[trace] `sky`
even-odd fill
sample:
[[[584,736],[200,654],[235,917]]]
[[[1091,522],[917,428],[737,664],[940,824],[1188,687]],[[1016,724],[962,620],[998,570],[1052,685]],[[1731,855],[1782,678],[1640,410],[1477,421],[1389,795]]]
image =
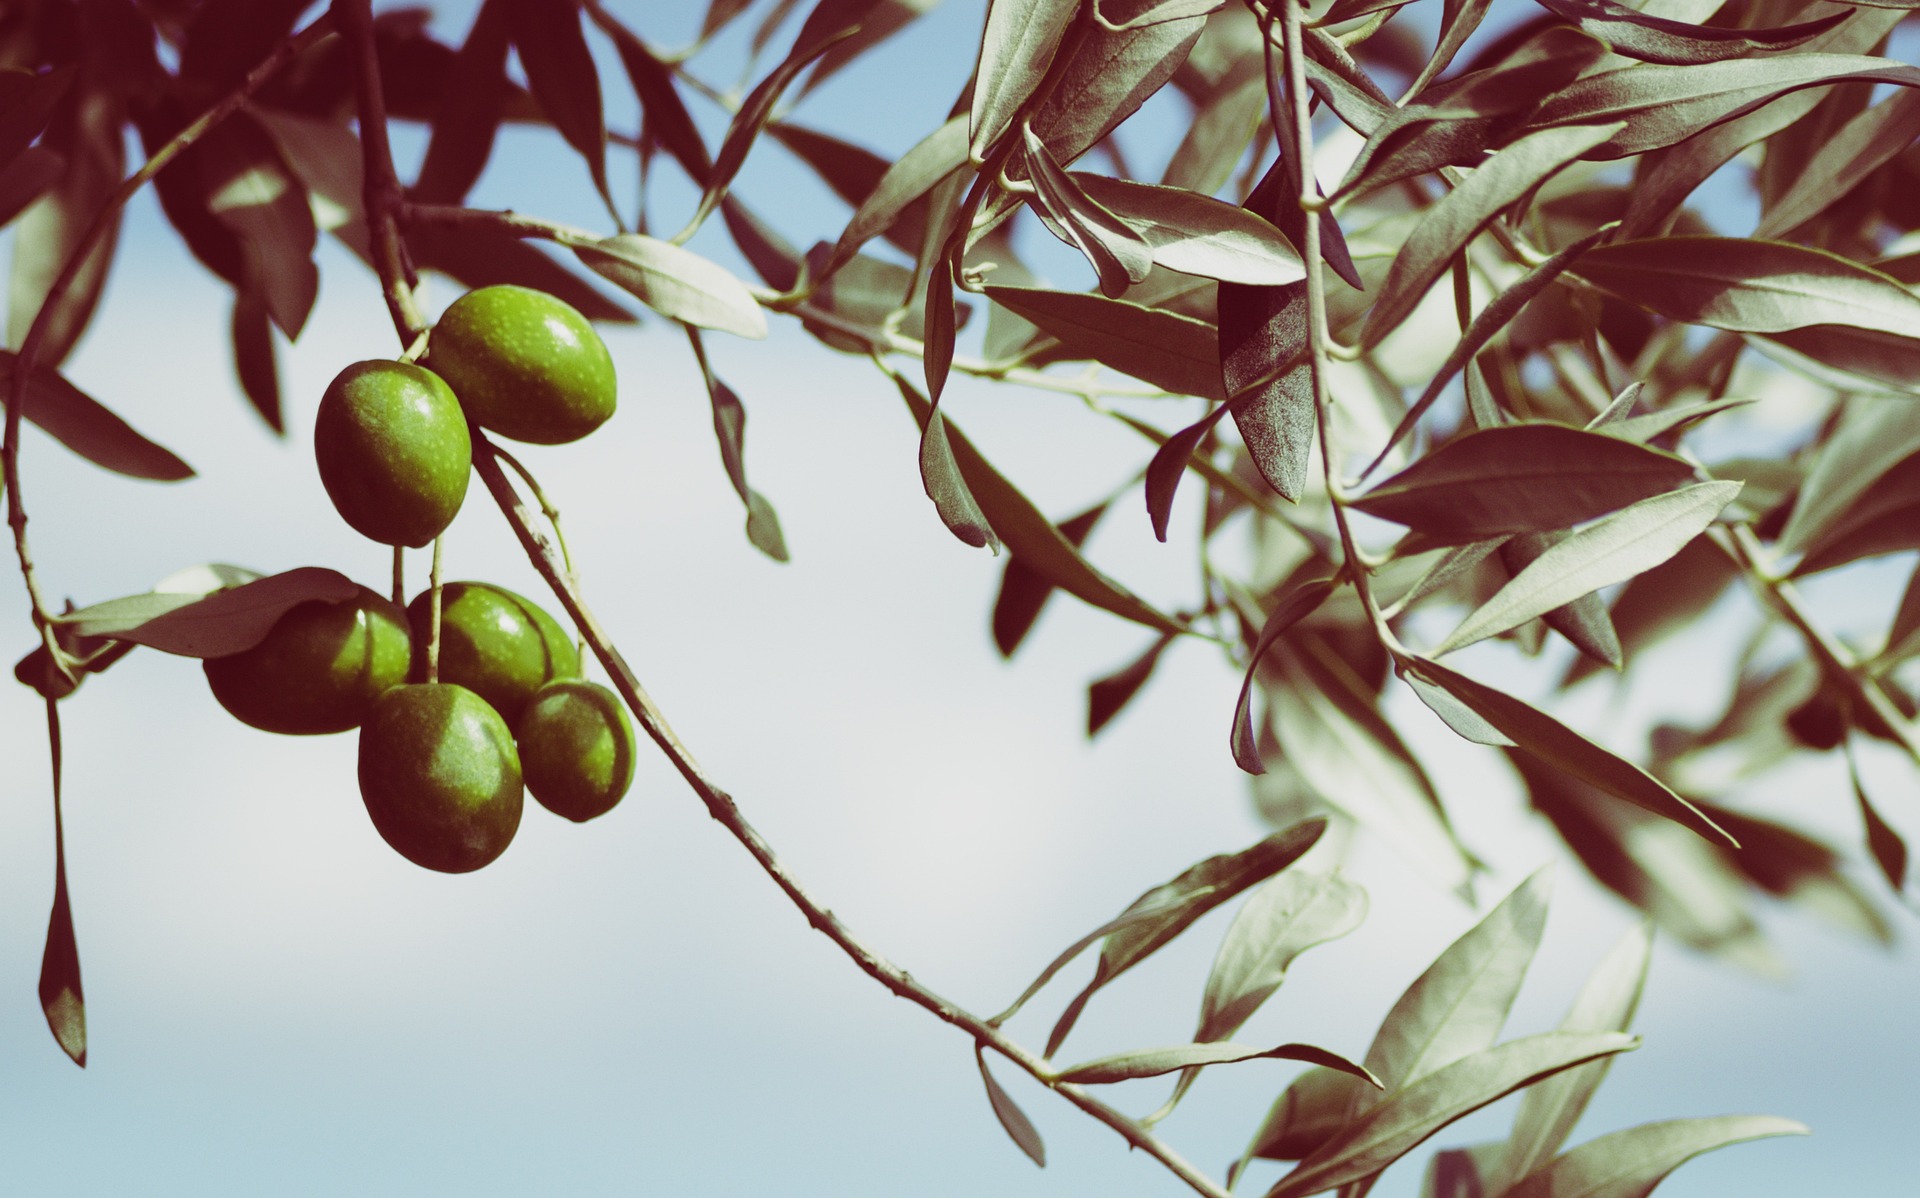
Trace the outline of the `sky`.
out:
[[[54,1047],[33,996],[53,868],[40,700],[22,687],[0,689],[0,912],[0,1157],[18,1194],[394,1194],[1173,1195],[1186,1191],[1155,1164],[1007,1067],[996,1072],[1048,1139],[1050,1166],[1035,1170],[993,1123],[965,1038],[865,978],[795,912],[650,750],[623,805],[580,827],[531,807],[510,851],[482,872],[450,878],[406,864],[374,835],[354,788],[354,737],[269,737],[224,716],[192,661],[141,650],[64,704],[68,865],[89,1005],[90,1065],[78,1071]],[[688,744],[828,906],[912,975],[977,1012],[1002,1008],[1058,949],[1193,861],[1265,835],[1225,744],[1237,671],[1205,645],[1177,645],[1143,695],[1095,742],[1084,738],[1084,686],[1140,651],[1140,630],[1059,597],[1013,663],[998,659],[986,626],[1002,563],[945,532],[920,488],[914,423],[871,364],[827,351],[783,319],[764,343],[710,337],[716,368],[748,406],[748,476],[778,507],[794,560],[778,566],[752,550],[713,443],[709,407],[682,336],[652,319],[605,332],[621,379],[620,412],[586,442],[522,453],[553,492],[593,607]],[[135,202],[103,308],[68,375],[199,471],[170,486],[106,476],[29,430],[21,467],[43,579],[81,604],[140,591],[183,565],[222,560],[266,571],[325,564],[382,589],[389,555],[337,520],[311,466],[313,406],[339,368],[396,351],[372,275],[324,243],[320,302],[301,340],[281,353],[291,432],[277,440],[247,411],[225,356],[225,291],[179,248],[147,197]],[[1797,912],[1764,912],[1789,978],[1763,982],[1661,941],[1637,1026],[1646,1046],[1618,1061],[1575,1141],[1647,1120],[1738,1112],[1780,1114],[1812,1124],[1815,1137],[1736,1146],[1685,1166],[1662,1195],[1893,1193],[1905,1180],[1918,1048],[1903,1017],[1919,978],[1906,914],[1891,953],[1852,940]],[[1365,840],[1349,865],[1372,901],[1362,929],[1303,958],[1240,1040],[1313,1042],[1357,1058],[1399,991],[1476,916]],[[1049,514],[1069,515],[1138,468],[1141,443],[1061,396],[956,381],[945,409]],[[934,126],[963,80],[982,5],[951,0],[884,52],[811,97],[804,118],[892,154]],[[1075,1060],[1186,1038],[1225,917],[1215,914],[1096,1000],[1062,1055]],[[1433,724],[1409,723],[1474,847],[1494,865],[1488,901],[1563,853],[1489,761]],[[1561,859],[1554,912],[1508,1033],[1549,1030],[1632,914]],[[1260,1061],[1210,1072],[1163,1131],[1186,1155],[1217,1174],[1237,1154],[1292,1068]],[[511,129],[475,199],[598,227],[581,167],[551,133]],[[1156,545],[1138,508],[1124,500],[1089,543],[1094,560],[1153,602],[1176,606],[1192,587],[1191,544]],[[543,594],[509,532],[478,490],[446,537],[447,573]],[[800,240],[835,235],[847,214],[769,146],[739,186]],[[1793,772],[1772,802],[1844,837],[1844,777],[1827,761]],[[660,44],[684,41],[692,5],[615,5]],[[1083,962],[1010,1026],[1032,1044],[1086,971]],[[1660,661],[1654,685],[1677,691],[1719,667],[1686,651]],[[1500,1136],[1510,1101],[1443,1135],[1442,1145]],[[1141,1081],[1114,1092],[1124,1110],[1151,1111],[1166,1087]],[[1415,1194],[1424,1151],[1375,1189],[1384,1198]],[[31,646],[22,591],[5,583],[19,653]],[[458,38],[472,5],[444,5],[443,28]],[[712,229],[693,246],[738,267]],[[665,181],[661,211],[684,213],[689,197]],[[457,293],[442,279],[426,300],[437,311]],[[602,83],[627,104],[611,61]]]

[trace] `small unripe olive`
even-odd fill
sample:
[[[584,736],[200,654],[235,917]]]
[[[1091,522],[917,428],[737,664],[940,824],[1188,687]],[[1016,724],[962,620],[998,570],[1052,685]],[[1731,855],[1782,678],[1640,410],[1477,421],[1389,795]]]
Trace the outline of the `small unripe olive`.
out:
[[[504,588],[480,582],[452,582],[442,586],[442,624],[437,679],[469,688],[494,707],[513,727],[536,691],[555,678],[578,677],[581,668],[575,644],[553,617],[530,600]],[[424,680],[430,621],[430,589],[413,598],[406,611],[414,634],[415,680]]]
[[[606,687],[574,678],[550,681],[535,696],[514,729],[525,782],[532,797],[552,812],[581,823],[610,811],[625,794],[633,778],[635,740],[632,726],[619,697]]]
[[[322,398],[315,426],[314,447],[321,480],[341,517],[358,532],[381,543],[421,548],[441,533],[457,514],[468,487],[472,447],[464,413],[444,381],[423,367],[396,361],[364,361],[348,367],[333,380]]]
[[[475,423],[512,440],[556,445],[577,440],[602,425],[613,413],[617,396],[612,362],[604,343],[583,315],[557,297],[525,287],[498,284],[468,292],[449,307],[431,331],[428,362],[445,380]]]
[[[260,643],[240,653],[205,660],[203,668],[215,697],[227,711],[249,726],[277,733],[303,735],[334,733],[360,726],[382,693],[405,682],[411,659],[410,636],[404,613],[396,604],[364,586],[350,599],[336,603],[317,600],[302,603],[286,611]]]
[[[361,730],[358,752],[358,776],[363,800],[374,825],[390,846],[417,865],[444,872],[469,872],[490,863],[503,852],[519,827],[524,801],[518,755],[506,723],[479,696],[460,686],[436,684],[397,686],[381,697]]]

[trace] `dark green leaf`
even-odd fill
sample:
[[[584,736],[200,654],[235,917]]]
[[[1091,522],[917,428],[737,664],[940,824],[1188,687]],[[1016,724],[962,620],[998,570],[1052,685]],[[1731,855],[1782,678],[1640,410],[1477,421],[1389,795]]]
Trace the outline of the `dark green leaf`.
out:
[[[1618,124],[1542,129],[1523,137],[1490,156],[1459,185],[1429,209],[1401,247],[1379,291],[1361,338],[1362,345],[1375,346],[1407,317],[1463,249],[1494,217],[1623,127]]]
[[[260,642],[288,609],[307,601],[338,602],[355,596],[358,586],[333,569],[304,567],[208,594],[159,591],[103,602],[56,618],[80,636],[109,637],[153,647],[169,653],[202,658],[224,656],[245,651]]]
[[[0,228],[8,225],[30,204],[37,200],[60,181],[65,171],[65,163],[61,156],[40,146],[33,146],[22,152],[0,169]]]
[[[79,245],[81,237],[121,182],[125,169],[125,143],[120,123],[124,115],[116,97],[82,84],[69,95],[39,144],[61,157],[66,167],[54,189],[28,208],[13,225],[7,343],[20,347],[50,293],[52,283]],[[102,239],[50,313],[37,361],[53,368],[65,360],[89,322],[99,300],[118,235],[118,216],[111,231]]]
[[[534,246],[490,225],[420,225],[409,229],[407,237],[409,247],[419,267],[440,271],[469,288],[509,283],[544,291],[568,303],[592,321],[633,322],[636,317]]]
[[[1505,1198],[1643,1198],[1675,1169],[1696,1155],[1735,1143],[1773,1136],[1811,1134],[1808,1128],[1798,1122],[1769,1116],[1720,1116],[1646,1124],[1609,1134],[1580,1146],[1520,1182]]]
[[[1095,270],[1102,293],[1113,299],[1125,293],[1131,285],[1144,281],[1154,265],[1152,250],[1138,231],[1086,194],[1075,178],[1062,171],[1030,128],[1024,130],[1024,163],[1035,189],[1035,200],[1049,230],[1079,251]]]
[[[1207,17],[1192,16],[1119,32],[1106,29],[1091,21],[1078,22],[1059,43],[1039,104],[1031,110],[1030,124],[1057,162],[1070,164],[1102,139],[1164,85],[1180,67],[1207,24]],[[1103,0],[1103,8],[1110,20],[1120,24],[1139,14],[1153,0]],[[1048,9],[1060,8],[1059,0],[1044,0]]]
[[[1280,598],[1267,618],[1251,654],[1235,708],[1230,743],[1235,762],[1246,772],[1257,775],[1266,772],[1254,739],[1251,715],[1252,689],[1261,658],[1279,637],[1321,605],[1336,590],[1336,580],[1328,578],[1305,581]]]
[[[755,298],[735,276],[713,262],[679,246],[641,234],[622,234],[589,243],[569,243],[569,248],[590,268],[623,288],[663,315],[690,324],[758,340],[767,336],[766,318]]]
[[[1845,196],[1858,184],[1908,147],[1920,131],[1920,91],[1902,90],[1854,117],[1815,150],[1789,188],[1768,209],[1753,235],[1760,239],[1778,239],[1822,213]]]
[[[677,160],[697,186],[704,188],[712,175],[713,161],[675,84],[671,69],[637,36],[597,4],[588,9],[589,16],[612,38],[640,104],[650,134]]]
[[[1079,9],[1078,0],[990,0],[969,113],[969,154],[976,163],[982,162],[997,142],[1012,129],[1022,109],[1030,102],[1045,76],[1061,41]]]
[[[1248,1149],[1247,1158],[1300,1160],[1315,1152],[1347,1124],[1360,1096],[1367,1091],[1364,1082],[1355,1076],[1326,1068],[1315,1068],[1302,1073],[1276,1100]]]
[[[1117,917],[1101,925],[1074,942],[1057,956],[1036,978],[1009,1008],[989,1020],[990,1024],[998,1026],[1010,1019],[1062,969],[1095,943],[1124,929],[1184,908],[1189,904],[1210,894],[1212,889],[1203,887],[1199,890],[1177,890],[1162,894],[1152,902],[1138,901]]]
[[[1196,461],[1195,452],[1209,431],[1231,407],[1223,404],[1198,421],[1166,437],[1149,462],[1144,479],[1145,502],[1156,537],[1163,543],[1166,539],[1171,506],[1179,484],[1189,466]]]
[[[1637,1047],[1637,1038],[1619,1033],[1555,1033],[1525,1037],[1466,1057],[1393,1094],[1327,1142],[1269,1192],[1267,1198],[1296,1198],[1376,1175],[1441,1128],[1463,1116],[1558,1071]]]
[[[1715,28],[1651,16],[1610,0],[1537,0],[1542,6],[1579,26],[1582,30],[1605,42],[1613,52],[1648,62],[1671,65],[1696,65],[1742,57],[1751,53],[1784,50],[1806,43],[1854,15],[1848,9],[1807,22],[1776,28]]]
[[[38,983],[38,998],[50,1029],[63,1051],[78,1065],[85,1068],[87,1051],[85,1004],[65,868],[63,823],[61,811],[62,767],[58,714],[53,700],[48,699],[47,708],[52,761],[56,864],[55,886]]]
[[[529,86],[543,111],[569,144],[586,160],[594,184],[611,208],[605,169],[606,135],[598,73],[584,36],[579,0],[512,0],[509,16],[510,33]]]
[[[506,77],[510,13],[517,0],[483,0],[465,42],[450,66],[432,124],[432,132],[423,164],[410,194],[417,202],[454,204],[463,200],[483,171],[490,157],[511,85]]]
[[[41,73],[16,69],[0,70],[0,166],[12,164],[45,130],[57,107],[73,83],[78,69],[72,64]]]
[[[1892,890],[1897,894],[1903,892],[1909,857],[1907,847],[1901,836],[1881,817],[1866,793],[1854,756],[1850,750],[1848,757],[1851,782],[1865,829],[1868,848]]]
[[[1319,840],[1326,827],[1325,819],[1312,819],[1275,834],[1238,853],[1218,855],[1203,860],[1167,882],[1142,894],[1122,915],[1150,908],[1165,908],[1164,913],[1132,921],[1107,936],[1093,980],[1069,1003],[1050,1034],[1045,1055],[1052,1057],[1095,992],[1179,935],[1207,912],[1294,863]]]
[[[1058,339],[1070,356],[1092,359],[1175,394],[1224,399],[1218,364],[1218,332],[1212,325],[1189,317],[1095,295],[1030,288],[988,286],[984,290],[987,295]]]
[[[1920,454],[1903,459],[1873,481],[1817,535],[1809,539],[1802,558],[1793,571],[1795,575],[1805,575],[1840,566],[1862,558],[1917,547],[1916,536],[1920,534]]]
[[[1476,431],[1454,439],[1353,501],[1358,510],[1417,529],[1438,544],[1463,543],[1515,533],[1565,528],[1674,489],[1694,477],[1696,468],[1679,457],[1605,435],[1553,424],[1516,424]]]
[[[1906,338],[1920,337],[1920,299],[1889,276],[1827,251],[1779,242],[1704,236],[1686,236],[1623,242],[1588,251],[1575,272],[1614,294],[1673,319],[1741,332],[1773,333],[1819,325],[1838,325],[1889,333]]]
[[[1920,453],[1920,421],[1913,420],[1912,400],[1900,398],[1855,398],[1848,401],[1833,432],[1821,448],[1799,492],[1786,526],[1779,536],[1779,549],[1785,553],[1801,552],[1843,516],[1869,487],[1902,461]]]
[[[984,1051],[976,1044],[976,1056],[982,1078],[995,1116],[1014,1143],[1039,1167],[1045,1167],[1045,1148],[1043,1140],[1029,1119],[992,1075],[986,1063]]]
[[[943,257],[932,263],[926,278],[923,337],[923,368],[930,402],[938,405],[951,370],[957,325],[953,275],[948,260]]]
[[[963,118],[953,117],[921,141],[888,168],[861,201],[821,272],[830,276],[866,242],[894,227],[939,184],[959,170],[966,160],[966,126]]]
[[[1520,747],[1552,766],[1600,790],[1673,821],[1709,839],[1720,839],[1738,845],[1731,836],[1708,816],[1637,765],[1598,746],[1546,714],[1520,700],[1425,659],[1411,659],[1405,664],[1429,683],[1446,690]]]
[[[1438,656],[1507,630],[1570,603],[1605,586],[1624,580],[1670,559],[1684,545],[1705,530],[1738,493],[1741,483],[1721,481],[1695,484],[1646,499],[1554,544],[1514,577],[1496,595],[1466,618],[1432,653]]]
[[[1052,584],[1100,608],[1163,632],[1181,632],[1182,627],[1094,568],[1043,514],[980,455],[957,427],[947,423],[947,437],[960,473],[992,529],[1012,555]],[[901,385],[901,393],[925,432],[934,409],[908,385]]]
[[[1364,1068],[1332,1052],[1306,1044],[1289,1044],[1267,1049],[1229,1043],[1193,1043],[1117,1054],[1070,1067],[1057,1075],[1057,1081],[1076,1084],[1106,1084],[1160,1075],[1181,1070],[1266,1058],[1301,1061],[1342,1071],[1364,1080],[1374,1080]]]
[[[243,289],[235,293],[231,322],[231,337],[236,374],[249,401],[261,417],[275,433],[284,435],[279,378],[271,323],[264,301],[251,290]]]
[[[1475,318],[1441,368],[1433,377],[1419,399],[1407,411],[1380,452],[1363,473],[1370,474],[1415,426],[1456,375],[1470,363],[1483,346],[1517,317],[1524,307],[1604,237],[1609,230],[1604,227],[1589,234],[1551,256],[1505,290]]]
[[[171,452],[141,436],[117,416],[70,383],[44,359],[36,368],[26,390],[23,416],[76,453],[99,466],[131,477],[170,481],[193,477],[193,470]],[[11,351],[0,350],[0,394],[10,393],[15,357]]]
[[[1162,653],[1171,642],[1171,636],[1163,634],[1140,656],[1117,672],[1089,684],[1087,730],[1088,737],[1094,737],[1138,692],[1152,674]]]
[[[936,407],[931,409],[922,435],[919,459],[923,485],[945,524],[963,542],[974,547],[988,547],[997,555],[1000,543],[967,486],[948,441],[944,418]]]
[[[1690,66],[1642,65],[1588,75],[1544,101],[1531,120],[1536,127],[1626,121],[1626,128],[1590,153],[1593,158],[1612,159],[1673,145],[1723,121],[1738,117],[1800,88],[1852,81],[1920,86],[1920,68],[1867,56],[1807,53],[1763,59],[1741,59]]]
[[[992,615],[992,631],[997,649],[1005,657],[1011,657],[1032,627],[1054,589],[1051,582],[1010,555],[1005,568]],[[1060,535],[1077,549],[1083,546],[1094,525],[1106,511],[1109,504],[1102,502],[1057,525]]]
[[[1276,287],[1304,279],[1304,268],[1295,249],[1275,226],[1253,212],[1192,191],[1073,171],[1071,177],[1093,201],[1135,230],[1149,245],[1153,262],[1167,269],[1222,281]]]
[[[744,461],[744,436],[746,413],[736,393],[712,371],[701,336],[695,328],[687,326],[688,335],[710,397],[716,434],[724,467],[737,494],[746,506],[748,515],[747,530],[750,542],[774,560],[784,562],[789,559],[776,514],[768,501],[748,485]]]

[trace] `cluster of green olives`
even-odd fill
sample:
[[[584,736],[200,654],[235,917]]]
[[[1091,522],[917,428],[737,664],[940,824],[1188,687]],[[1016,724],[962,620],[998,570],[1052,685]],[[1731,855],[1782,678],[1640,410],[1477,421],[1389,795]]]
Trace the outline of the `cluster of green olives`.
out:
[[[404,609],[364,586],[350,601],[301,603],[284,614],[261,643],[243,652],[204,662],[213,695],[233,716],[254,727],[285,734],[324,734],[359,728],[358,775],[363,801],[381,837],[411,862],[443,872],[470,872],[498,858],[519,828],[525,790],[546,808],[577,822],[604,814],[623,798],[633,775],[635,739],[627,714],[613,691],[582,679],[579,652],[560,624],[537,604],[503,588],[478,581],[442,586],[437,681],[425,682],[433,595],[425,590]],[[320,402],[314,447],[322,481],[339,514],[362,535],[387,544],[422,547],[441,534],[465,499],[471,461],[470,423],[513,439],[552,445],[577,440],[604,423],[615,407],[615,378],[605,346],[582,315],[555,297],[521,287],[497,286],[471,291],[453,304],[433,329],[426,366],[396,361],[358,362],[338,374]]]

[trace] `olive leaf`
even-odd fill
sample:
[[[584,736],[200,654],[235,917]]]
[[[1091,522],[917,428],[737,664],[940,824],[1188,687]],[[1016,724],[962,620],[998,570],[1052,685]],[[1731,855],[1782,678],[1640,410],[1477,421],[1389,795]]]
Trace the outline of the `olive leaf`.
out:
[[[1791,49],[1821,35],[1855,14],[1849,9],[1790,26],[1770,28],[1714,28],[1649,15],[1610,0],[1537,0],[1541,5],[1606,43],[1613,52],[1648,62],[1671,65],[1696,65],[1742,57],[1752,53]]]
[[[976,1058],[989,1101],[997,1119],[1010,1138],[1039,1167],[1046,1167],[1045,1143],[1028,1117],[994,1078],[986,1063],[983,1047],[976,1045]]]
[[[759,340],[767,335],[766,317],[751,293],[734,275],[711,261],[682,247],[642,234],[621,234],[591,242],[569,242],[569,247],[584,264],[632,294],[663,315],[694,325]]]
[[[1810,1129],[1795,1121],[1769,1116],[1719,1116],[1646,1124],[1605,1135],[1578,1147],[1504,1192],[1507,1198],[1635,1198],[1650,1193],[1668,1174],[1696,1155],[1728,1145],[1771,1136],[1810,1134]]]
[[[1300,1061],[1338,1070],[1378,1084],[1365,1068],[1325,1049],[1303,1044],[1287,1044],[1268,1049],[1223,1042],[1186,1044],[1117,1054],[1078,1064],[1060,1071],[1054,1080],[1075,1084],[1106,1084],[1161,1075],[1172,1072],[1257,1059],[1280,1059]]]
[[[1218,364],[1218,330],[1205,322],[1172,312],[1090,294],[1021,287],[989,286],[983,289],[987,297],[1017,313],[1060,341],[1070,356],[1090,358],[1174,394],[1224,399]]]
[[[975,163],[982,163],[997,142],[1013,128],[1021,110],[1026,106],[1045,77],[1056,50],[1080,7],[1077,0],[990,0],[968,118],[968,154]]]
[[[287,610],[307,601],[339,602],[353,597],[360,590],[352,580],[329,568],[303,567],[207,594],[172,591],[157,591],[93,605],[55,618],[79,636],[106,637],[141,644],[179,655],[207,658],[239,653],[258,644]]]
[[[26,385],[23,416],[76,453],[99,466],[132,477],[176,482],[194,476],[193,470],[174,454],[139,434],[118,417],[67,380],[43,356]],[[16,358],[11,351],[0,350],[0,394],[11,394]]]

